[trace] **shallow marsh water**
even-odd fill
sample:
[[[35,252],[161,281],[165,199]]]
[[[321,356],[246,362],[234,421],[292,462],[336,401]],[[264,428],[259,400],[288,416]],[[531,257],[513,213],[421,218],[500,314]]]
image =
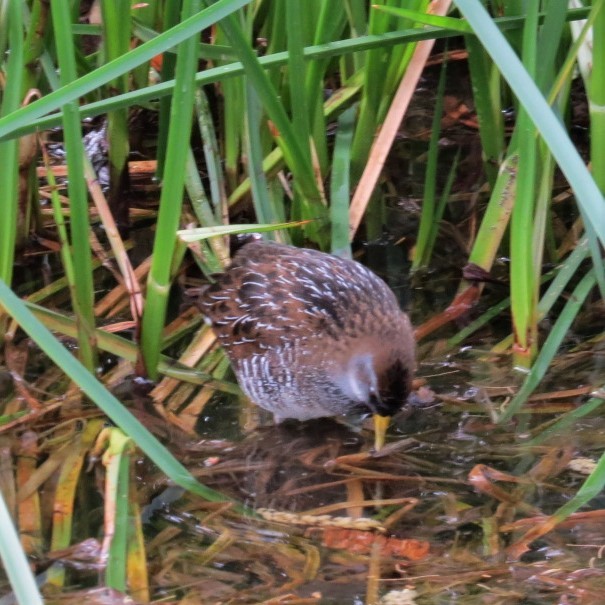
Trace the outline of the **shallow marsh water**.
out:
[[[187,446],[180,441],[179,454],[202,483],[226,493],[255,510],[268,509],[293,515],[267,515],[267,519],[233,517],[186,495],[155,513],[147,527],[153,538],[149,554],[152,567],[158,569],[159,591],[172,595],[198,593],[201,603],[307,603],[340,604],[373,603],[390,591],[415,590],[415,603],[528,603],[599,603],[605,583],[601,549],[605,522],[599,497],[591,503],[592,515],[564,524],[537,541],[520,559],[511,558],[509,548],[544,515],[551,514],[574,494],[585,477],[567,464],[579,456],[598,459],[605,441],[605,423],[599,416],[581,421],[572,433],[539,446],[526,445],[537,429],[559,413],[571,409],[589,394],[590,387],[562,394],[561,390],[602,383],[605,376],[598,347],[590,357],[572,349],[561,356],[540,391],[548,394],[534,398],[522,420],[501,426],[492,421],[493,414],[515,391],[522,377],[512,370],[508,356],[497,356],[478,344],[438,355],[439,341],[422,347],[418,373],[425,383],[394,421],[388,446],[377,456],[370,454],[372,432],[331,420],[265,426],[252,430],[241,430],[240,402],[222,400],[207,409],[200,426],[202,440]],[[356,530],[354,519],[345,527],[319,527],[312,516],[367,516],[382,522],[385,532]],[[232,441],[212,441],[226,431],[214,424],[220,415],[220,423],[229,423]]]

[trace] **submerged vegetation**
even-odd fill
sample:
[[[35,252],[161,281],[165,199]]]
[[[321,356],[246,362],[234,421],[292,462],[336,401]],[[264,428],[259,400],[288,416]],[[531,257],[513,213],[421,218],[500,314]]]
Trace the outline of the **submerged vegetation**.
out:
[[[364,0],[217,0],[78,2],[0,0],[0,381],[2,461],[0,476],[0,551],[5,573],[0,586],[23,604],[50,602],[103,598],[95,589],[105,587],[143,602],[315,603],[349,577],[352,588],[324,602],[378,601],[380,594],[414,585],[418,602],[437,603],[443,592],[475,602],[539,602],[549,590],[568,602],[598,602],[603,576],[575,573],[589,561],[563,548],[570,522],[594,546],[590,524],[602,511],[575,512],[601,492],[605,479],[604,460],[579,470],[573,451],[598,452],[605,373],[587,359],[602,356],[603,326],[604,301],[605,187],[605,1],[410,0],[369,3]],[[431,299],[430,305],[412,304],[424,380],[443,372],[436,398],[441,405],[419,422],[401,420],[394,429],[405,434],[376,458],[360,453],[362,439],[335,424],[314,443],[272,428],[269,453],[252,437],[232,446],[233,426],[211,419],[215,393],[240,397],[227,363],[202,317],[183,301],[183,291],[203,284],[229,262],[228,234],[256,231],[285,242],[351,255],[364,242],[390,241],[381,248],[409,254],[414,290]],[[410,108],[425,88],[431,110],[424,132],[414,136]],[[344,527],[321,530],[321,539],[294,528],[344,510]],[[457,270],[454,286],[435,298],[431,276],[439,275],[445,257]],[[404,164],[410,174],[422,166],[421,196],[402,176]],[[223,441],[195,444],[202,419],[216,429],[205,434]],[[560,566],[550,577],[538,568],[558,549]],[[537,577],[528,601],[513,577]],[[313,514],[287,517],[254,509],[312,510]],[[457,126],[466,130],[465,140],[447,137]],[[422,385],[416,399],[434,400]],[[452,108],[454,96],[473,96]],[[468,92],[451,83],[468,79]],[[323,549],[340,549],[321,562]],[[557,479],[571,474],[571,487]]]

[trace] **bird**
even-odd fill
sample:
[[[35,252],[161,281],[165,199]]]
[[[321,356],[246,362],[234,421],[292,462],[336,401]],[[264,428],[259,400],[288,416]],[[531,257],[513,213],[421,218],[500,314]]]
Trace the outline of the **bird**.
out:
[[[303,421],[316,418],[344,415],[354,411],[369,411],[374,415],[375,451],[383,447],[391,416],[403,406],[410,391],[415,363],[415,340],[410,320],[385,282],[360,263],[315,250],[256,239],[252,239],[238,249],[226,271],[201,293],[197,303],[229,358],[240,387],[253,403],[273,413],[276,422],[291,418]]]

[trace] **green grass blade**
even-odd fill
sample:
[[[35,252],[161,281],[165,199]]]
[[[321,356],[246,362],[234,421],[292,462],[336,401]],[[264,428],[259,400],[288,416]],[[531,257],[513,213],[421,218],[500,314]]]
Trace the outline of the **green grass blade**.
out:
[[[12,283],[14,254],[17,235],[19,142],[15,140],[0,142],[0,165],[2,169],[2,188],[0,188],[0,205],[3,215],[0,221],[0,278],[8,283]],[[10,46],[2,94],[2,104],[0,112],[0,116],[10,118],[11,114],[17,111],[21,100],[23,81],[23,55],[24,51],[23,38],[23,27],[20,3],[16,2],[11,2],[2,7],[6,13],[0,28],[3,32],[8,30],[8,42]],[[2,335],[2,329],[0,325],[0,338]]]
[[[582,506],[601,494],[605,485],[605,454],[602,454],[598,462],[596,467],[587,478],[574,497],[556,511],[552,516],[560,522],[576,511]]]
[[[176,68],[176,80],[177,84],[172,100],[170,126],[167,144],[166,160],[171,169],[165,173],[160,201],[151,267],[147,282],[147,295],[142,321],[141,346],[146,370],[153,379],[158,376],[158,364],[162,347],[162,333],[164,326],[170,286],[172,265],[175,253],[176,235],[181,213],[186,167],[190,147],[183,141],[189,141],[192,123],[195,87],[194,79],[197,62],[197,34],[179,45]],[[184,20],[199,10],[199,0],[188,0],[183,3],[182,15]]]
[[[323,109],[323,78],[330,61],[318,59],[310,62],[306,70],[306,78],[305,87],[309,106],[312,136],[322,174],[325,175],[328,165],[328,145],[325,120]],[[346,22],[346,15],[343,5],[339,2],[333,2],[333,0],[323,0],[317,20],[313,44],[317,45],[335,41],[341,35]],[[303,49],[304,56],[307,49]]]
[[[82,138],[82,131],[76,102],[69,102],[63,108],[63,123],[65,148],[68,160],[68,187],[70,214],[71,251],[75,283],[75,296],[72,300],[72,305],[79,320],[79,355],[85,365],[92,373],[97,366],[95,335],[94,300],[94,289],[92,275],[92,260],[89,243],[90,224],[89,220],[88,195],[84,170],[84,148]],[[51,11],[60,70],[61,84],[65,87],[77,77],[69,5],[61,0],[51,0]]]
[[[159,122],[157,144],[157,156],[156,177],[162,180],[164,172],[166,155],[167,143],[170,121],[170,117],[171,97],[161,97],[159,101],[159,107],[158,118]],[[173,29],[179,22],[181,2],[168,2],[164,4],[162,19],[164,29]],[[163,56],[161,71],[160,75],[163,82],[168,81],[174,81],[176,62],[176,52],[165,52]]]
[[[278,223],[278,218],[275,214],[268,188],[267,180],[263,170],[263,155],[261,138],[262,110],[256,91],[246,79],[245,86],[245,142],[247,161],[247,170],[250,181],[253,203],[257,220],[262,223]]]
[[[429,263],[431,254],[434,249],[444,212],[451,193],[452,188],[454,184],[460,156],[460,148],[456,154],[453,160],[442,192],[434,214],[434,220],[432,224],[428,239],[427,254],[428,252],[427,263]]]
[[[307,60],[328,59],[332,57],[355,53],[380,47],[388,47],[429,39],[442,39],[460,35],[456,32],[432,28],[421,29],[401,30],[351,39],[342,40],[305,48],[304,55]],[[171,95],[174,88],[174,80],[148,87],[144,90],[129,93],[83,106],[80,110],[81,118],[95,116],[117,108],[137,104],[143,105],[149,101]],[[0,140],[7,138],[9,132],[13,136],[20,136],[27,133],[50,128],[60,124],[60,118],[55,115],[42,118],[40,116],[60,107],[61,102],[55,101],[64,97],[53,97],[54,103],[43,111],[37,111],[23,120],[20,109],[17,115],[18,123],[13,124],[14,115],[0,122]],[[203,85],[226,80],[245,73],[244,67],[239,61],[226,65],[205,70],[196,74],[196,84]],[[285,52],[259,58],[258,62],[265,68],[275,67],[287,64],[289,54]],[[522,17],[496,19],[495,23],[504,31],[517,28],[524,22]],[[588,8],[568,12],[568,20],[585,18],[588,13]],[[79,95],[73,95],[70,88],[68,95],[64,95],[66,102]],[[48,78],[53,78],[52,67],[46,70]],[[103,79],[111,80],[103,70]],[[123,72],[118,69],[117,74]],[[113,71],[110,75],[114,77]]]
[[[562,263],[556,276],[542,297],[538,305],[539,318],[542,319],[551,309],[555,302],[559,299],[568,283],[576,276],[580,266],[589,253],[588,241],[587,237],[583,237],[576,245],[572,253]]]
[[[460,19],[449,17],[429,14],[403,8],[377,5],[373,9],[397,16],[403,17],[416,22],[435,27],[447,29],[463,33],[472,33],[472,28],[464,21]]]
[[[477,39],[473,36],[465,36],[465,42],[468,53],[468,62],[471,78],[475,105],[484,160],[484,168],[491,187],[495,186],[498,174],[498,168],[501,164],[504,156],[504,126],[503,111],[501,100],[501,79],[491,60]]]
[[[220,149],[212,119],[211,109],[207,97],[203,88],[199,87],[196,91],[195,96],[195,105],[197,118],[204,149],[204,156],[210,187],[210,197],[212,202],[215,220],[214,223],[220,223],[227,204],[225,183],[222,170]]]
[[[353,105],[340,116],[335,140],[330,187],[331,249],[332,253],[347,258],[351,258],[349,228],[350,178],[351,147],[353,136],[357,106]]]
[[[0,557],[2,561],[4,570],[8,578],[19,605],[43,605],[44,602],[42,598],[20,542],[20,540],[2,494],[0,492],[0,526],[2,530],[0,534]]]
[[[439,143],[441,132],[441,125],[447,68],[447,62],[443,62],[441,67],[432,122],[431,135],[428,152],[428,158],[424,182],[422,208],[420,221],[412,266],[412,270],[416,270],[420,267],[428,264],[430,253],[430,238],[433,225],[441,219],[435,215],[436,203],[437,172],[439,152]]]
[[[518,156],[514,154],[506,158],[502,163],[491,195],[472,249],[468,262],[476,265],[487,271],[490,271],[508,225],[514,203],[517,171],[518,165]],[[509,147],[514,147],[513,141]]]
[[[306,65],[303,52],[304,48],[303,29],[301,25],[305,10],[304,5],[308,0],[289,0],[286,4],[286,23],[288,34],[287,38],[289,59],[288,64],[288,82],[290,90],[290,98],[293,127],[296,137],[300,142],[303,153],[307,156],[306,161],[311,165],[311,158],[309,145],[310,137],[309,105],[305,83],[306,79]]]
[[[300,222],[293,221],[274,224],[266,224],[224,225],[213,227],[205,227],[190,229],[186,229],[177,231],[177,236],[184,242],[194,242],[212,237],[247,233],[266,232],[274,231],[278,229],[284,229],[302,226]]]
[[[109,149],[108,153],[110,190],[108,196],[109,205],[112,209],[118,226],[127,227],[129,223],[126,206],[119,201],[128,182],[128,170],[127,163],[130,147],[128,132],[128,110],[124,108],[110,112],[107,117],[107,139],[109,143]],[[106,0],[101,3],[104,33],[103,37],[105,61],[109,62],[126,54],[129,50],[131,37],[131,29],[130,0]],[[111,95],[123,94],[129,91],[129,75],[125,73],[109,83],[108,90]]]
[[[593,50],[592,54],[593,66],[588,93],[589,97],[590,119],[590,152],[593,176],[601,192],[605,192],[605,62],[605,10],[601,9],[597,16],[593,26]]]
[[[510,277],[511,305],[515,339],[514,355],[517,364],[529,366],[536,350],[537,344],[535,340],[536,330],[535,306],[537,302],[536,283],[532,262],[534,246],[541,247],[543,242],[533,242],[533,230],[535,194],[538,171],[536,131],[530,118],[523,106],[519,110],[517,133],[519,159],[515,200],[511,220],[511,252]],[[528,5],[523,35],[523,63],[529,74],[534,80],[537,68],[537,51],[538,3]]]
[[[130,490],[129,486],[131,475],[131,455],[133,448],[133,443],[129,437],[116,428],[109,428],[108,447],[104,454],[104,460],[108,460],[106,464],[106,498],[105,505],[106,509],[114,511],[113,520],[114,525],[109,547],[106,574],[106,580],[107,586],[121,592],[127,592],[127,546],[130,523],[128,518],[130,505],[129,498]]]
[[[605,389],[601,388],[596,397],[592,397],[577,408],[570,411],[563,415],[553,424],[543,431],[538,435],[527,442],[527,446],[539,445],[553,437],[560,439],[560,435],[570,434],[569,428],[580,419],[592,413],[605,404]]]

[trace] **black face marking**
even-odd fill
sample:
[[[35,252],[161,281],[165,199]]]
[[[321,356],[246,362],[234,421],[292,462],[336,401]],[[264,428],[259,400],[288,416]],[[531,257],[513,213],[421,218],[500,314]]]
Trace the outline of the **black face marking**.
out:
[[[404,364],[401,359],[397,359],[379,379],[381,388],[380,389],[381,401],[377,403],[377,410],[379,414],[390,416],[397,412],[404,404],[409,393],[409,370]]]

